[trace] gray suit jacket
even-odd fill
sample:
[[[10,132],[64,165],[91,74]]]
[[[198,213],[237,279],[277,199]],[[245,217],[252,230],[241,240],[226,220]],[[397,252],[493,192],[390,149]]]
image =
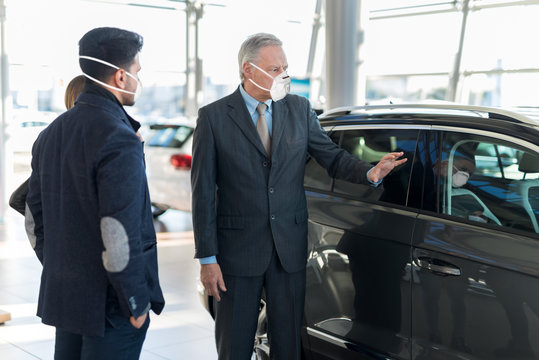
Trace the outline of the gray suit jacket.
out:
[[[216,255],[223,274],[238,276],[260,276],[268,266],[274,245],[284,269],[289,272],[301,271],[306,265],[307,251],[307,210],[303,182],[307,155],[311,155],[335,177],[358,183],[366,183],[366,172],[373,166],[359,160],[336,146],[321,128],[317,118],[307,99],[294,95],[288,95],[282,100],[273,103],[272,153],[270,158],[264,148],[238,88],[234,93],[200,109],[196,128],[194,133],[192,171],[191,176],[193,197],[192,210],[196,250],[195,257],[200,258]]]

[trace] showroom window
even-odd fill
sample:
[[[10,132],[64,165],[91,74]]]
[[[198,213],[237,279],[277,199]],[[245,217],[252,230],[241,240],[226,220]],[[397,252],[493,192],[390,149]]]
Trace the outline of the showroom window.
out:
[[[440,160],[434,165],[441,182],[441,200],[443,213],[480,223],[539,233],[539,154],[528,149],[498,139],[459,133],[444,133]]]
[[[374,165],[387,153],[403,151],[408,161],[391,172],[383,181],[383,185],[377,188],[368,185],[354,184],[345,181],[335,180],[334,192],[355,196],[368,201],[381,201],[399,205],[406,206],[410,195],[408,191],[413,162],[418,136],[418,130],[384,129],[372,129],[370,130],[348,130],[344,131],[341,147],[357,157]]]

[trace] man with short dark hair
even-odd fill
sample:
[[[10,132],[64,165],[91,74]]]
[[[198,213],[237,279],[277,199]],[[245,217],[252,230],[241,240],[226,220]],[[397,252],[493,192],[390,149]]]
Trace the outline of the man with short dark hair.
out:
[[[159,314],[165,305],[158,278],[156,241],[146,177],[142,145],[136,133],[140,125],[125,112],[123,106],[135,104],[135,94],[142,88],[137,74],[140,70],[139,53],[143,44],[142,37],[136,33],[116,28],[96,28],[85,34],[79,42],[80,66],[87,81],[73,108],[62,114],[41,133],[32,148],[32,172],[26,204],[25,220],[28,237],[43,267],[37,313],[44,323],[56,327],[55,359],[138,359],[149,324],[149,309]]]
[[[287,73],[288,64],[280,40],[271,34],[257,34],[250,37],[242,44],[238,56],[241,83],[234,93],[200,109],[193,141],[192,187],[193,193],[193,217],[196,254],[201,263],[201,280],[208,293],[216,299],[216,340],[219,359],[246,360],[251,358],[261,296],[264,289],[268,324],[268,337],[271,347],[271,359],[299,360],[301,352],[301,329],[305,291],[305,274],[307,255],[307,212],[303,178],[308,154],[314,157],[332,176],[357,183],[370,183],[374,186],[395,167],[406,161],[400,158],[404,153],[389,153],[375,166],[359,160],[336,146],[322,129],[307,99],[294,95],[288,95],[290,79]]]

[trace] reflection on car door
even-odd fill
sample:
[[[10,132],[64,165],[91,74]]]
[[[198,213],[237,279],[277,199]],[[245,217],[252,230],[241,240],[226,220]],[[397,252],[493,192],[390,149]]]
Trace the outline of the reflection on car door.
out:
[[[307,270],[307,284],[305,318],[312,359],[376,359],[388,356],[397,359],[410,359],[410,329],[411,269],[410,246],[417,210],[408,204],[419,197],[414,191],[420,191],[420,186],[409,190],[409,181],[412,172],[423,172],[413,160],[419,131],[406,129],[367,129],[336,131],[331,138],[349,152],[369,162],[376,163],[385,154],[391,151],[404,151],[408,161],[384,180],[383,185],[377,188],[329,179],[312,158],[308,163],[305,182],[309,209],[309,260]]]
[[[538,238],[529,214],[539,210],[530,205],[528,209],[523,208],[521,195],[511,189],[521,189],[521,184],[536,181],[533,177],[517,174],[525,167],[517,165],[526,156],[538,156],[521,145],[512,145],[499,139],[461,133],[431,132],[427,146],[417,154],[427,168],[437,168],[433,165],[451,159],[458,151],[458,146],[465,145],[475,150],[475,174],[470,175],[468,189],[481,204],[470,207],[470,211],[491,212],[489,216],[482,217],[452,211],[449,200],[453,193],[462,194],[439,173],[426,174],[424,210],[419,217],[413,238],[412,325],[412,359],[539,359],[539,293]],[[488,162],[481,151],[492,145],[510,147],[513,158],[495,159],[500,154],[493,151],[494,161]],[[504,168],[501,172],[492,170],[498,165]]]

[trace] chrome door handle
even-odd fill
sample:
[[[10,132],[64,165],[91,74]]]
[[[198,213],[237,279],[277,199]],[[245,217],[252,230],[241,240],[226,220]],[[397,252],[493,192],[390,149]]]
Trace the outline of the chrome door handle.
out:
[[[461,272],[459,268],[443,261],[435,260],[436,263],[432,263],[434,259],[418,258],[416,261],[418,266],[433,272],[440,273],[448,275],[456,276],[460,276]]]

